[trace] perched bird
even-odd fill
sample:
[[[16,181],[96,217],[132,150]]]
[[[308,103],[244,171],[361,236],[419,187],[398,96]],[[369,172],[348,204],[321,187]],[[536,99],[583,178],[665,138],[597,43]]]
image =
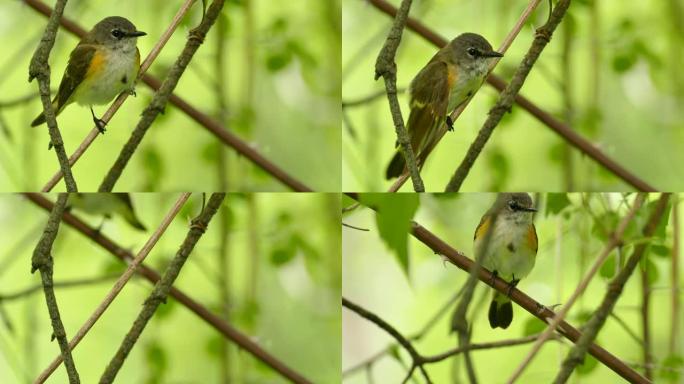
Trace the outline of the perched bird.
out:
[[[419,165],[423,165],[426,158],[433,149],[444,130],[453,130],[453,124],[448,116],[450,112],[471,97],[479,88],[487,75],[491,60],[503,56],[501,53],[494,51],[488,41],[482,36],[472,33],[464,33],[455,38],[447,45],[438,51],[413,79],[409,87],[410,113],[406,125],[411,145]],[[386,169],[386,178],[390,179],[401,175],[405,168],[405,160],[398,143],[396,143],[397,151]]]
[[[134,95],[134,85],[140,66],[140,55],[137,46],[137,38],[147,34],[138,30],[130,21],[123,17],[113,16],[104,19],[98,23],[81,40],[71,53],[68,64],[61,81],[57,94],[53,100],[52,105],[57,116],[68,105],[73,102],[90,106],[91,113],[94,121],[100,132],[104,133],[105,122],[95,116],[91,105],[106,104],[119,94],[126,91]],[[37,126],[46,122],[43,111],[39,116],[34,119],[30,126]]]
[[[142,231],[146,231],[146,228],[139,219],[136,214],[129,194],[125,193],[76,193],[70,195],[68,201],[71,208],[93,215],[102,215],[106,218],[110,218],[114,215],[121,217],[131,226],[136,229]]]
[[[533,205],[531,197],[526,193],[501,193],[497,198],[493,205],[483,216],[475,232],[474,239],[474,250],[476,259],[481,257],[483,266],[502,279],[508,281],[512,289],[520,280],[528,275],[534,266],[538,247],[538,240],[535,227],[533,223],[533,214],[536,210]],[[508,296],[495,291],[487,314],[491,328],[507,328],[512,321],[513,313],[512,304]]]

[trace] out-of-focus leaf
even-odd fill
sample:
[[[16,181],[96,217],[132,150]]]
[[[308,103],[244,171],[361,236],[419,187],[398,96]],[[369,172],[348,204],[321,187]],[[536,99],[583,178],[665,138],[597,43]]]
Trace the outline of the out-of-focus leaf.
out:
[[[409,262],[408,253],[408,232],[410,228],[410,223],[419,206],[419,199],[418,194],[389,194],[371,193],[369,194],[361,194],[360,199],[365,204],[376,209],[376,223],[381,237],[387,246],[394,251],[398,261],[404,272],[408,275]]]
[[[532,316],[527,318],[524,325],[523,332],[523,336],[528,336],[536,334],[543,332],[546,327],[545,323],[536,317]]]
[[[158,341],[153,341],[146,344],[145,349],[145,354],[146,366],[149,376],[148,383],[159,383],[163,382],[163,377],[168,365],[168,358],[166,352]]]
[[[508,179],[510,172],[510,165],[507,157],[500,148],[495,147],[490,149],[486,157],[487,164],[492,173],[490,190],[502,190]]]
[[[655,255],[659,257],[669,257],[671,254],[671,248],[667,246],[663,245],[660,245],[654,244],[650,246],[650,251]]]
[[[658,375],[666,381],[673,382],[679,382],[681,374],[680,373],[684,367],[684,360],[681,355],[675,354],[671,354],[666,357],[661,363]]]
[[[568,199],[567,194],[563,193],[548,193],[547,196],[546,213],[547,217],[550,214],[556,214],[560,213],[563,209],[571,204],[570,200]]]
[[[618,214],[612,211],[608,211],[596,217],[593,224],[591,233],[597,238],[602,241],[607,240],[610,235],[618,225],[619,219]]]
[[[210,357],[214,358],[218,358],[220,357],[222,345],[225,341],[225,339],[217,334],[209,337],[206,342],[205,347],[207,353]]]
[[[640,267],[646,270],[648,283],[651,285],[655,284],[659,278],[659,272],[656,265],[648,255],[646,252],[640,260]],[[648,247],[646,251],[648,253]]]
[[[593,371],[598,365],[598,361],[590,354],[586,354],[582,363],[577,366],[576,371],[578,375],[582,376],[587,375]]]
[[[152,191],[157,190],[161,181],[165,176],[165,169],[162,157],[158,149],[154,146],[146,146],[142,152],[142,159],[146,176],[146,183],[144,189]]]
[[[609,279],[613,278],[616,273],[616,256],[612,253],[606,260],[601,267],[599,271],[599,275],[605,279]]]
[[[155,317],[160,320],[168,318],[174,311],[177,306],[178,306],[175,300],[171,298],[167,298],[166,303],[162,303],[157,309],[155,313]]]

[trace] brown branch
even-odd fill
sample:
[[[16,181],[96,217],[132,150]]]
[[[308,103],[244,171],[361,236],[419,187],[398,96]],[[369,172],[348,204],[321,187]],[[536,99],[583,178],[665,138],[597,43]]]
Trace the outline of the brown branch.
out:
[[[77,192],[77,187],[71,171],[61,134],[58,128],[56,120],[56,113],[52,106],[52,102],[50,98],[50,68],[48,62],[49,55],[54,43],[60,20],[62,16],[67,0],[57,0],[55,7],[55,11],[50,17],[41,41],[36,50],[31,60],[29,68],[29,83],[36,77],[38,82],[41,99],[43,106],[51,142],[60,165],[61,172],[65,175],[65,181],[67,192]]]
[[[479,280],[500,292],[508,295],[512,301],[545,323],[553,319],[555,313],[516,288],[510,289],[509,283],[495,276],[485,268],[480,268],[477,275]],[[453,264],[461,270],[469,272],[473,266],[474,262],[462,253],[453,248],[420,224],[412,222],[411,235],[431,249],[435,254],[444,256]],[[622,361],[595,343],[591,343],[588,349],[589,353],[609,368],[631,382],[648,383],[648,381]],[[565,321],[561,321],[559,325],[559,333],[572,342],[577,342],[582,334],[575,328]],[[358,195],[354,193],[347,193],[348,196],[358,201]]]
[[[640,313],[642,329],[642,336],[643,342],[641,346],[643,355],[644,374],[647,379],[653,380],[653,372],[651,368],[653,361],[651,349],[650,316],[649,317],[650,300],[651,288],[648,275],[648,263],[644,263],[640,268],[641,288],[641,300],[642,298]]]
[[[419,171],[415,155],[403,119],[397,96],[396,77],[396,68],[395,57],[411,6],[412,0],[402,0],[401,6],[395,16],[394,21],[386,40],[377,58],[375,66],[375,80],[382,76],[384,81],[391,114],[394,124],[398,142],[401,148],[401,152],[405,159],[406,166],[412,179],[413,187],[415,192],[424,192],[425,190]]]
[[[170,291],[171,296],[224,336],[284,377],[298,384],[307,384],[311,382],[266,351],[252,340],[249,336],[245,335],[223,320],[220,316],[215,314],[179,289],[172,287]],[[124,262],[128,262],[134,257],[131,253],[113,241],[72,214],[65,212],[61,218],[64,222]],[[54,204],[46,199],[42,195],[34,193],[25,193],[24,195],[35,204],[47,211],[51,210]],[[136,272],[149,281],[155,283],[161,279],[159,273],[142,263]]]
[[[423,359],[413,346],[411,342],[392,326],[377,315],[358,305],[342,297],[342,305],[356,313],[360,316],[371,322],[379,327],[389,334],[408,352],[412,359],[412,365],[407,376],[407,380],[416,367],[420,370],[423,376],[428,383],[433,383],[423,366]]]
[[[168,101],[212,134],[223,143],[251,161],[257,166],[291,189],[298,192],[308,192],[312,189],[263,156],[250,145],[231,132],[225,129],[220,123],[175,94],[171,94]],[[87,32],[73,21],[62,17],[60,21],[62,27],[78,37],[83,37]],[[29,6],[45,16],[50,16],[52,9],[40,0],[22,0]],[[161,81],[155,77],[145,73],[141,80],[156,92],[161,86]],[[62,178],[62,173],[57,171],[41,190],[48,193]],[[82,154],[77,152],[69,159],[72,166]]]
[[[53,338],[57,339],[69,379],[69,384],[75,384],[80,383],[80,381],[68,344],[65,330],[60,315],[54,291],[53,280],[53,266],[52,247],[59,230],[60,220],[65,208],[68,197],[67,193],[61,193],[53,206],[47,223],[44,231],[33,253],[31,273],[40,270],[42,282],[53,330]]]
[[[126,270],[118,278],[114,285],[102,301],[77,332],[69,343],[69,349],[73,350],[99,319],[131,278],[139,266],[156,244],[180,210],[190,196],[190,193],[183,193],[178,199],[153,233],[135,257],[129,264]],[[43,372],[42,372],[34,382],[34,384],[44,383],[55,370],[56,370],[63,360],[61,356],[57,356]]]
[[[630,257],[623,268],[611,282],[600,305],[583,327],[583,333],[566,357],[558,374],[553,383],[565,383],[573,372],[576,366],[582,363],[587,350],[593,342],[608,316],[613,309],[617,300],[620,296],[625,284],[638,264],[648,245],[647,243],[639,243],[635,247]],[[665,211],[670,195],[665,193],[660,196],[657,205],[651,214],[642,232],[645,238],[652,236]],[[634,375],[627,376],[621,375],[630,382],[649,383],[649,380],[632,371]]]
[[[210,222],[214,215],[218,210],[225,197],[225,193],[214,193],[198,217],[193,219],[187,234],[177,253],[168,266],[161,278],[156,284],[153,290],[145,301],[144,305],[134,323],[106,368],[100,379],[100,384],[109,384],[113,382],[118,372],[148,323],[160,305],[165,302],[171,288],[182,268],[198,242],[207,229]],[[213,2],[207,13],[207,18],[216,16],[222,5],[222,1],[219,0],[218,9],[212,9],[218,1]],[[212,16],[212,11],[216,13]]]
[[[515,98],[516,103],[571,144],[628,184],[638,190],[645,191],[654,191],[657,189],[629,171],[609,157],[590,142],[579,135],[572,129],[519,93]],[[407,28],[413,31],[437,47],[441,47],[447,44],[447,40],[420,22],[409,17],[406,23]],[[391,17],[395,16],[397,9],[385,0],[366,0],[370,4]],[[507,87],[507,82],[492,73],[487,79],[488,83],[501,92]],[[405,177],[392,186],[393,191],[398,190],[406,179]]]
[[[54,282],[52,283],[53,288],[67,288],[87,286],[101,283],[116,279],[119,276],[111,274],[92,278],[87,278]],[[43,285],[39,284],[21,290],[17,292],[5,294],[0,294],[0,302],[15,300],[29,296],[43,289]]]
[[[570,0],[559,1],[546,24],[538,29],[532,44],[515,73],[511,81],[500,95],[499,99],[489,112],[487,119],[480,130],[475,140],[471,145],[446,187],[445,192],[457,192],[461,186],[492,133],[503,117],[505,113],[511,110],[515,97],[521,89],[526,79],[543,50],[550,41],[553,33],[563,18],[570,4]]]
[[[214,0],[209,7],[199,26],[190,31],[185,47],[168,73],[160,88],[156,92],[151,102],[145,109],[139,122],[121,151],[118,157],[104,178],[98,189],[99,192],[111,192],[129,161],[142,141],[146,133],[159,114],[163,112],[173,91],[176,87],[182,75],[202,43],[223,8],[224,0]]]

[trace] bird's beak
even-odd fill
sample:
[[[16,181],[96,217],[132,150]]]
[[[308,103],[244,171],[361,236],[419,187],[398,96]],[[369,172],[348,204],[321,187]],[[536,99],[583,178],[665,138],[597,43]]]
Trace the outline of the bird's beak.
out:
[[[147,35],[146,32],[140,31],[133,31],[135,32],[130,32],[125,35],[128,37],[138,37]]]
[[[501,57],[505,56],[501,53],[494,51],[489,51],[491,52],[486,52],[482,53],[482,56],[487,57]]]
[[[536,209],[532,207],[526,208],[528,207],[521,207],[520,209],[524,211],[531,212],[537,212],[537,209]]]

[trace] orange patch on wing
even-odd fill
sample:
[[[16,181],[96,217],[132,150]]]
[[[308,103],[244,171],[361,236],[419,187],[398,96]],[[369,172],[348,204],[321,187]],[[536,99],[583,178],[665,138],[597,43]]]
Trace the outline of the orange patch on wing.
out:
[[[475,232],[474,239],[475,241],[479,238],[483,238],[483,237],[487,232],[490,226],[491,220],[490,215],[489,217],[488,215],[483,217]]]
[[[528,229],[527,236],[526,240],[527,240],[528,247],[533,248],[536,255],[538,248],[538,240],[536,232],[536,230],[533,224],[530,224],[529,228]]]
[[[89,79],[91,76],[95,75],[101,71],[104,67],[105,61],[105,54],[101,50],[97,49],[94,53],[86,74],[85,79]]]

